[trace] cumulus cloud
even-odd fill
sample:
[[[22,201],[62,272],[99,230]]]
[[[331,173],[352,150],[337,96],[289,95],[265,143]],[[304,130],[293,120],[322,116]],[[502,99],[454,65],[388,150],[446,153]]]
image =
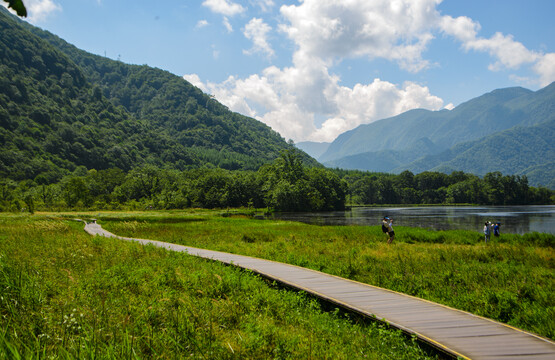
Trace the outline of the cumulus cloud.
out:
[[[257,18],[253,18],[246,24],[244,30],[243,28],[243,33],[245,37],[253,42],[253,46],[250,50],[245,50],[244,53],[250,55],[256,53],[261,53],[265,55],[269,58],[273,56],[274,52],[267,40],[268,33],[273,29],[261,19]]]
[[[281,14],[290,22],[279,27],[298,45],[298,51],[330,61],[351,57],[383,58],[398,62],[401,67],[409,71],[416,72],[428,67],[429,63],[421,57],[433,37],[432,30],[439,16],[435,8],[437,0],[410,1],[406,0],[393,1],[385,0],[353,0],[346,2],[326,0],[305,0],[299,5],[281,6]]]
[[[511,70],[516,70],[526,65],[531,65],[533,71],[538,75],[538,79],[533,79],[520,77],[513,74],[511,78],[521,82],[531,83],[538,83],[542,86],[546,86],[555,80],[555,54],[551,53],[545,54],[527,49],[523,44],[515,40],[512,35],[507,35],[497,32],[490,38],[479,37],[478,34],[481,25],[466,17],[453,18],[449,16],[443,16],[440,21],[439,26],[441,30],[447,34],[452,36],[461,41],[464,49],[468,51],[471,50],[481,52],[487,52],[495,60],[487,68],[492,71]]]
[[[287,138],[297,140],[332,141],[336,136],[359,125],[395,115],[413,108],[442,109],[443,100],[432,95],[427,87],[408,82],[400,86],[376,78],[368,84],[357,83],[352,88],[340,85],[340,77],[330,72],[331,67],[345,58],[365,56],[371,58],[384,58],[395,61],[402,67],[410,71],[419,71],[429,66],[421,54],[433,37],[431,30],[437,14],[434,9],[435,0],[424,0],[417,2],[405,0],[391,3],[387,0],[338,2],[329,0],[305,0],[298,5],[282,6],[280,12],[289,23],[280,25],[280,31],[286,34],[297,46],[292,58],[292,65],[281,69],[275,66],[268,67],[261,73],[242,79],[231,76],[222,83],[204,83],[195,75],[186,75],[186,79],[214,96],[232,110],[257,118],[267,124]],[[243,30],[244,35],[253,42],[253,48],[244,52],[248,54],[259,53],[269,56],[275,54],[266,39],[272,28],[261,19],[252,18]]]
[[[555,79],[555,53],[543,54],[529,50],[511,36],[498,33],[487,39],[479,36],[480,24],[465,16],[455,18],[441,14],[435,9],[442,0],[351,0],[347,1],[327,0],[304,0],[295,5],[282,5],[280,10],[283,20],[278,29],[292,41],[295,47],[290,67],[269,66],[260,73],[243,78],[231,76],[221,83],[204,83],[195,75],[185,76],[194,84],[213,95],[230,109],[258,119],[267,124],[286,138],[295,140],[332,141],[341,133],[357,126],[395,115],[414,108],[424,108],[432,110],[453,109],[453,104],[445,105],[442,99],[432,94],[428,87],[412,82],[397,84],[382,80],[369,78],[350,87],[342,85],[340,77],[333,73],[334,66],[348,58],[384,59],[397,63],[400,68],[415,73],[430,67],[430,61],[423,56],[436,34],[448,35],[461,42],[463,50],[489,53],[493,60],[489,68],[493,71],[517,69],[529,65],[545,85]],[[273,29],[261,19],[253,18],[243,27],[243,34],[254,44],[245,54],[259,53],[271,57],[274,53],[268,42],[268,37]],[[210,3],[231,4],[227,1],[206,0],[204,4]],[[264,0],[264,6],[273,6],[273,0]]]
[[[187,74],[182,77],[186,80],[203,91],[203,92],[207,92],[207,90],[197,74]]]
[[[252,75],[245,79],[230,77],[222,83],[202,83],[197,75],[187,75],[186,79],[212,95],[232,110],[254,117],[267,124],[284,136],[295,140],[332,141],[338,135],[357,126],[397,114],[415,108],[442,109],[443,101],[439,98],[430,94],[429,89],[414,83],[407,82],[400,87],[388,82],[376,79],[370,84],[357,84],[352,88],[340,86],[338,77],[330,74],[322,63],[315,60],[314,67],[290,67],[282,69],[273,66],[265,69],[262,75]],[[317,116],[326,119],[319,128],[315,122]]]
[[[516,69],[523,65],[523,64],[535,62],[539,59],[539,54],[528,50],[524,45],[519,42],[515,41],[511,35],[506,36],[500,33],[497,33],[489,39],[478,38],[464,42],[464,47],[473,50],[487,52],[497,60],[488,67],[493,71],[497,71],[505,68],[512,69]]]
[[[463,42],[467,42],[475,40],[480,29],[479,23],[475,22],[471,19],[465,16],[461,16],[456,18],[446,15],[441,17],[439,21],[439,28],[447,34],[450,35]]]
[[[534,66],[533,69],[540,77],[540,86],[546,86],[555,81],[555,53],[549,53],[540,57],[540,58]]]
[[[239,4],[232,2],[228,0],[205,0],[201,5],[208,7],[211,11],[227,16],[233,16],[244,12],[245,8]]]

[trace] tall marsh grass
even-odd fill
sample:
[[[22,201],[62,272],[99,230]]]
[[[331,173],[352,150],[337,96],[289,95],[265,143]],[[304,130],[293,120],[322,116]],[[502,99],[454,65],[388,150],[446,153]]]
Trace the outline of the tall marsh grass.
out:
[[[555,335],[555,254],[554,249],[555,235],[534,233],[524,235],[506,234],[485,244],[481,233],[469,231],[436,231],[396,226],[396,242],[388,247],[386,237],[378,226],[318,226],[286,221],[253,220],[243,217],[219,217],[216,213],[193,216],[185,213],[181,216],[186,221],[159,221],[151,216],[136,216],[137,226],[132,230],[119,218],[102,219],[103,226],[116,234],[153,239],[192,246],[264,258],[306,267],[416,296],[493,319],[554,339]]]
[[[412,340],[377,323],[366,324],[337,312],[322,312],[319,303],[303,294],[277,288],[249,272],[158,248],[87,235],[81,223],[66,220],[76,215],[48,217],[42,215],[26,216],[10,216],[1,214],[0,219],[0,359],[176,359],[180,358],[211,359],[433,359]],[[195,226],[202,223],[206,227],[196,229],[214,242],[219,234],[211,234],[211,225],[224,226],[226,234],[235,232],[234,227],[246,229],[241,222],[219,223],[220,219],[209,217],[194,221],[187,215],[177,222],[162,219],[154,230],[152,220],[130,219],[123,214],[121,221],[111,222],[114,231],[149,233],[153,230],[167,238],[183,233],[185,223]],[[238,234],[237,243],[257,245],[264,231]],[[262,240],[269,244],[277,241],[275,234]],[[241,240],[242,235],[252,236],[253,242]]]

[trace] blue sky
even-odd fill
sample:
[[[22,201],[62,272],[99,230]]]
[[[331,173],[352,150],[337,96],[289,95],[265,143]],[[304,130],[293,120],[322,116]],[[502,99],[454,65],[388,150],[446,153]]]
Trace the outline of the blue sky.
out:
[[[439,109],[452,107],[494,89],[515,86],[536,90],[555,81],[555,0],[307,0],[302,1],[252,0],[168,0],[161,2],[138,0],[24,0],[29,12],[28,21],[57,35],[84,50],[127,63],[151,65],[182,76],[235,111],[251,116],[267,124],[286,138],[296,141],[331,141],[343,131],[415,108]]]

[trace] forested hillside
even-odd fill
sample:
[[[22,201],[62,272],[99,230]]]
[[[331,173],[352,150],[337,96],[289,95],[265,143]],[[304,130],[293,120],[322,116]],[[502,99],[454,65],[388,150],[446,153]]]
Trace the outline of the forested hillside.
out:
[[[256,169],[278,157],[280,151],[293,147],[267,126],[253,119],[234,113],[180,77],[146,66],[129,65],[84,52],[56,37],[19,20],[0,7],[0,151],[0,176],[14,180],[35,179],[45,183],[54,183],[80,166],[90,169],[118,168],[126,171],[147,164],[165,168],[181,169],[200,167],[220,167],[226,169]],[[307,164],[316,165],[314,160],[303,154],[303,159]]]
[[[528,127],[520,126],[484,137],[483,139],[458,145],[438,155],[425,157],[420,160],[401,168],[394,169],[394,173],[404,170],[418,172],[431,170],[449,173],[461,168],[474,174],[482,176],[489,172],[494,168],[503,173],[510,174],[527,175],[528,180],[535,185],[541,185],[555,190],[555,146],[553,142],[555,138],[555,120],[542,124]]]

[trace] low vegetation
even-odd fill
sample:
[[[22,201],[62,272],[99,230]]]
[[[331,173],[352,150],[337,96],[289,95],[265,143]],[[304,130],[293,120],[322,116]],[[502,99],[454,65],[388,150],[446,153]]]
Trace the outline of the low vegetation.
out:
[[[493,319],[554,339],[555,328],[552,320],[555,316],[555,266],[554,257],[555,235],[532,233],[524,235],[502,234],[500,239],[484,245],[481,233],[461,230],[437,231],[397,226],[395,243],[391,246],[386,245],[386,237],[378,226],[316,226],[293,222],[257,220],[239,216],[214,216],[215,213],[166,213],[104,215],[100,217],[102,225],[111,232],[121,235],[160,240],[191,246],[259,257],[306,267],[416,296]]]
[[[303,294],[281,289],[246,271],[182,254],[113,239],[90,236],[83,231],[83,224],[70,220],[76,214],[70,214],[63,218],[58,214],[26,216],[2,214],[0,218],[0,358],[21,359],[68,359],[75,358],[94,359],[181,358],[204,359],[259,359],[268,358],[291,359],[419,359],[436,358],[421,349],[415,341],[378,323],[366,323],[337,311],[323,311],[320,304]],[[143,213],[133,220],[123,214],[113,214],[115,228],[128,231],[146,230],[150,224],[170,224],[176,220],[178,227],[168,226],[169,233],[182,231],[183,222],[190,218],[189,214],[156,214],[158,221],[153,223]],[[219,218],[210,217],[205,223],[221,224]],[[199,218],[194,218],[190,225],[203,221]],[[257,242],[260,235],[256,231],[252,236]]]

